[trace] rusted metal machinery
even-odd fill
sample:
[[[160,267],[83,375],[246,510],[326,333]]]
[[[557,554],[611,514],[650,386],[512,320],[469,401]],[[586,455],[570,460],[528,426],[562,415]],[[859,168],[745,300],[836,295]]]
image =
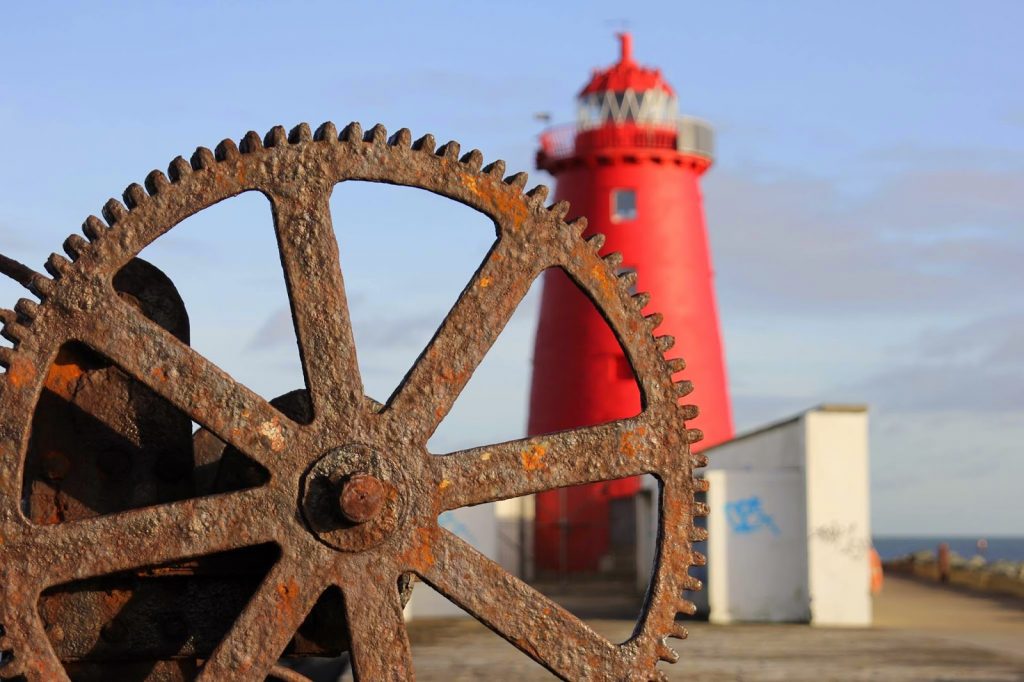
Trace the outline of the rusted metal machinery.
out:
[[[693,499],[701,485],[692,475],[703,459],[688,450],[701,434],[684,426],[696,409],[677,402],[689,385],[671,382],[682,361],[664,359],[673,339],[652,336],[660,316],[641,313],[649,297],[630,294],[631,274],[616,278],[617,254],[600,257],[601,236],[583,240],[584,220],[565,222],[567,203],[546,206],[543,185],[524,193],[525,173],[505,177],[503,161],[483,166],[480,151],[460,155],[455,141],[437,148],[430,134],[414,142],[406,128],[388,137],[383,127],[337,129],[327,122],[314,133],[304,124],[197,150],[189,161],[176,157],[166,174],[155,171],[107,205],[63,245],[71,260],[55,254],[45,263],[49,277],[2,257],[0,270],[24,283],[37,297],[0,312],[4,336],[14,343],[0,352],[0,538],[0,678],[36,680],[301,679],[278,663],[282,657],[334,655],[349,650],[358,680],[412,679],[412,665],[402,610],[416,575],[558,676],[572,680],[663,680],[656,663],[677,659],[664,638],[686,636],[676,614],[693,612],[682,593],[701,587],[686,571],[704,560],[690,545],[704,536],[692,518],[707,511]],[[333,185],[350,179],[424,188],[490,215],[497,229],[494,245],[427,347],[384,406],[363,395],[328,201]],[[622,343],[643,392],[643,412],[636,418],[435,456],[425,446],[536,277],[548,267],[562,267],[594,302]],[[662,482],[657,562],[635,634],[626,643],[613,644],[438,524],[439,513],[549,489],[651,472]],[[271,205],[307,387],[267,403],[189,347],[188,314],[169,279],[137,257],[141,250],[187,217],[245,191],[263,192]]]

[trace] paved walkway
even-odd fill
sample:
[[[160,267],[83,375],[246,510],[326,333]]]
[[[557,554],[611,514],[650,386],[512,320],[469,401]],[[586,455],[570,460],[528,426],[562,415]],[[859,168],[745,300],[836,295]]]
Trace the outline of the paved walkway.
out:
[[[812,682],[841,680],[1015,682],[1024,682],[1024,602],[965,594],[889,577],[884,591],[875,604],[875,627],[867,629],[828,629],[797,625],[743,625],[721,626],[693,622],[690,639],[675,645],[683,656],[678,664],[664,667],[672,680],[769,682],[774,681]],[[414,663],[418,682],[452,682],[464,680],[552,680],[552,676],[498,637],[470,619],[447,621],[421,621],[410,624]],[[630,632],[633,624],[623,620],[590,620],[590,625],[614,641],[622,641]]]

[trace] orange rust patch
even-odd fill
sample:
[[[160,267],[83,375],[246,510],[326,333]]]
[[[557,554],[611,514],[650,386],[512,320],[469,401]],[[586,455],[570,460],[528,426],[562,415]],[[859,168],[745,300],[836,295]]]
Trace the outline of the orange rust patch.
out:
[[[528,207],[518,192],[509,192],[502,186],[489,183],[478,184],[471,174],[467,174],[463,179],[464,185],[470,192],[481,200],[485,207],[497,215],[505,215],[511,218],[510,227],[514,230],[519,229],[528,217]]]
[[[444,479],[439,483],[438,488],[440,490],[444,490],[451,486],[452,482],[448,479]]]
[[[417,541],[414,546],[404,553],[402,557],[405,564],[412,570],[419,573],[424,573],[434,565],[436,560],[433,553],[432,546],[435,539],[435,533],[431,528],[416,528]]]
[[[451,383],[464,381],[467,377],[467,371],[457,371],[450,367],[445,367],[440,370],[440,377],[446,382]]]
[[[637,438],[642,438],[646,431],[645,427],[639,427],[632,431],[628,431],[622,434],[619,447],[620,451],[628,457],[633,458],[638,454],[636,443]]]
[[[546,443],[540,443],[532,446],[528,449],[521,452],[521,457],[522,465],[525,470],[530,471],[546,468],[546,464],[543,460],[547,451]]]
[[[261,440],[265,441],[273,452],[279,452],[284,449],[285,445],[282,428],[276,418],[274,420],[263,422],[259,427],[258,432],[261,436]]]
[[[290,613],[294,611],[294,602],[298,595],[299,590],[297,584],[293,579],[289,579],[287,582],[278,584],[275,589],[278,595],[280,607]]]
[[[490,286],[492,282],[492,278],[487,276],[483,276],[480,280],[480,288],[486,288]]]
[[[168,377],[164,369],[160,367],[156,367],[152,370],[151,374],[154,378],[162,382],[167,382]]]
[[[603,295],[609,297],[613,297],[616,292],[616,285],[615,278],[608,275],[607,268],[602,264],[597,264],[591,269],[591,273],[597,281],[601,288]]]
[[[53,365],[49,368],[45,382],[46,388],[57,395],[68,400],[72,399],[77,388],[78,381],[85,373],[85,369],[72,359],[65,357],[63,350]]]

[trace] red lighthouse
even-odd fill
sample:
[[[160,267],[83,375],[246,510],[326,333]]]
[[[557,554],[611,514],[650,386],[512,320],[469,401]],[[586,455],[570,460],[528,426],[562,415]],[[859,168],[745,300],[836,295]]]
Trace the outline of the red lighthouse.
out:
[[[733,429],[699,181],[712,162],[712,131],[705,123],[678,115],[676,95],[658,70],[646,68],[633,61],[631,35],[622,33],[620,62],[596,72],[579,94],[577,124],[543,132],[536,165],[556,177],[556,199],[570,201],[572,214],[589,218],[589,231],[606,234],[605,252],[618,251],[623,254],[622,268],[638,271],[638,290],[652,293],[650,308],[665,315],[658,333],[676,336],[676,350],[688,363],[680,377],[691,380],[696,388],[686,401],[699,405],[702,414],[692,423],[706,435],[699,447],[709,447],[733,437]],[[541,313],[535,346],[529,425],[531,435],[630,417],[640,411],[639,390],[618,343],[602,318],[561,270],[545,273]],[[603,570],[615,563],[618,540],[610,520],[612,508],[623,508],[641,487],[637,478],[539,494],[536,499],[535,540],[536,568],[543,572],[579,572]]]

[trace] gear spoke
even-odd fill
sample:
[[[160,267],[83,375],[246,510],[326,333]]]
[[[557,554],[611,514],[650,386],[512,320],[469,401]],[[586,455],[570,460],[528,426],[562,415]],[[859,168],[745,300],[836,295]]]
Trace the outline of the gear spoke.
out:
[[[594,679],[627,679],[622,671],[616,669],[616,653],[619,648],[592,630],[569,612],[522,581],[509,574],[500,566],[445,529],[440,529],[439,533],[430,539],[430,550],[433,560],[420,577],[458,606],[468,612],[526,654],[562,678],[571,680]]]
[[[647,428],[642,416],[594,426],[469,449],[431,459],[437,477],[441,511],[449,510],[563,487],[616,479],[657,471],[662,449],[651,449],[651,439],[645,435]]]
[[[389,570],[391,566],[368,566],[352,583],[342,586],[351,646],[355,679],[361,682],[373,682],[389,680],[402,681],[414,679],[410,647],[403,615],[403,608],[397,586],[398,571]]]
[[[34,545],[29,551],[38,556],[38,564],[49,567],[45,576],[46,586],[245,547],[274,541],[276,520],[287,513],[277,509],[269,488],[264,487],[208,497],[192,499],[50,526],[36,526],[29,531],[28,544]],[[254,507],[265,511],[258,517],[250,513]]]
[[[261,397],[237,382],[211,362],[125,302],[117,299],[79,325],[77,337],[89,346],[109,358],[123,370],[219,437],[263,465],[272,473],[281,473],[280,464],[291,436],[298,427]]]
[[[316,420],[328,419],[335,427],[352,428],[361,410],[364,398],[350,316],[340,264],[338,246],[332,225],[330,205],[330,188],[307,185],[290,195],[276,194],[271,196],[275,225],[302,363]]]
[[[517,260],[514,237],[500,239],[491,250],[431,340],[389,402],[388,413],[405,424],[418,424],[423,431],[414,435],[425,442],[448,413],[472,375],[496,340],[543,267],[534,262],[529,263]]]
[[[276,663],[325,588],[323,564],[312,567],[308,564],[289,557],[282,557],[267,576],[226,635],[203,666],[197,681],[244,680],[263,681]]]

